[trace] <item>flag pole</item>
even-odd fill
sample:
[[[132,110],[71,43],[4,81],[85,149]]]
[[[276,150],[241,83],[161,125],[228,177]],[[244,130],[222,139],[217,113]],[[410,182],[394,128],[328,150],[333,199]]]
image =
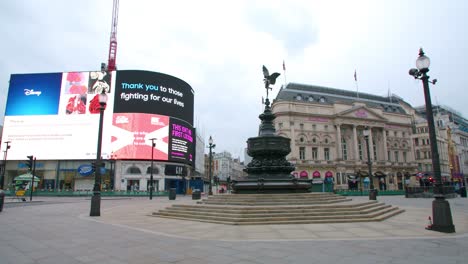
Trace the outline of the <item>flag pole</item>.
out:
[[[354,75],[356,90],[357,98],[359,98],[359,91],[358,87],[357,74],[356,70],[355,69]]]
[[[287,83],[286,74],[285,62],[283,59],[283,66],[284,80],[284,86],[285,88]]]

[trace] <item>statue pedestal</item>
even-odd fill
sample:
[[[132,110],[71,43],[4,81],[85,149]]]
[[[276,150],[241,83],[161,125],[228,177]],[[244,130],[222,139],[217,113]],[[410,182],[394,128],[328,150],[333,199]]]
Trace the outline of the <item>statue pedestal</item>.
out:
[[[306,193],[310,192],[311,184],[310,180],[299,180],[294,178],[286,179],[268,179],[260,178],[258,179],[249,179],[234,181],[232,182],[233,193],[239,194],[258,193]]]

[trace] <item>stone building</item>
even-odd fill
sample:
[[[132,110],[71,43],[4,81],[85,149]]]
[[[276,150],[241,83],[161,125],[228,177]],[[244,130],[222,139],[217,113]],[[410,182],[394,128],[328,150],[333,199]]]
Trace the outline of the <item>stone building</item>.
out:
[[[401,99],[395,96],[385,97],[318,86],[290,83],[280,90],[272,105],[272,111],[276,115],[275,124],[277,134],[291,139],[291,153],[286,157],[296,165],[296,170],[293,174],[300,177],[323,181],[329,178],[333,179],[336,189],[355,189],[366,188],[366,184],[369,180],[368,174],[366,142],[363,132],[367,127],[371,130],[369,144],[374,184],[375,188],[388,189],[402,189],[405,183],[409,183],[417,171],[412,140],[412,117],[400,104]]]
[[[441,169],[443,180],[449,181],[450,180],[461,181],[465,178],[464,173],[468,172],[468,121],[461,114],[447,106],[437,105],[433,105],[433,112],[435,117],[436,131],[438,140],[439,154],[441,162]],[[415,147],[422,142],[428,144],[427,123],[425,119],[426,115],[426,110],[424,106],[414,108],[421,122],[416,124],[417,132],[426,132],[424,133],[417,133],[417,135],[422,134],[422,138],[418,143],[417,138],[414,140]],[[430,174],[432,163],[430,159],[417,160],[419,169],[423,174]],[[427,146],[425,150],[421,150],[421,157],[425,157],[431,155],[423,153],[430,151],[430,146]],[[416,151],[416,158],[418,158],[418,154]]]

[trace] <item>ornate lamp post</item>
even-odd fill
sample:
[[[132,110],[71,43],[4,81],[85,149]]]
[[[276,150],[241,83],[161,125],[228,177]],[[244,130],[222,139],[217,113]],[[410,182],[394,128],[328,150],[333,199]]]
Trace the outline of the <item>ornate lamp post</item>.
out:
[[[434,195],[435,199],[432,204],[433,218],[433,224],[426,229],[442,232],[449,233],[455,232],[455,227],[453,224],[450,206],[443,193],[440,163],[433,113],[429,87],[429,83],[435,84],[437,80],[436,79],[429,81],[429,77],[427,74],[430,64],[430,59],[426,56],[425,56],[422,47],[419,51],[419,56],[416,61],[416,68],[409,69],[409,74],[415,78],[422,80],[425,98],[426,110],[426,116],[428,123],[432,160],[433,170],[435,181]]]
[[[369,192],[369,200],[376,200],[377,194],[377,190],[375,190],[374,185],[374,180],[372,172],[372,165],[370,149],[369,145],[370,129],[371,128],[366,127],[366,128],[363,132],[363,133],[366,143],[367,156],[368,172],[370,181]]]
[[[2,173],[0,181],[0,190],[3,190],[4,186],[4,182],[6,169],[6,162],[8,150],[9,150],[11,146],[10,145],[11,141],[5,141],[6,147],[4,151],[4,154],[2,168]]]
[[[99,96],[100,112],[99,125],[98,136],[97,153],[95,165],[95,181],[93,191],[93,195],[91,199],[91,205],[90,216],[100,216],[100,207],[101,199],[100,195],[101,187],[100,188],[101,182],[101,172],[100,170],[102,166],[101,161],[102,134],[103,128],[103,120],[104,110],[106,106],[107,100],[107,94],[103,91]]]
[[[213,140],[211,136],[210,135],[209,142],[209,146],[208,144],[209,152],[209,193],[207,194],[212,195],[213,195],[212,188],[212,149],[217,145],[213,144]]]
[[[152,147],[151,148],[151,161],[150,178],[150,186],[149,184],[150,192],[150,200],[152,200],[153,194],[153,159],[154,149],[156,145],[156,143],[154,142],[156,139],[157,138],[152,138],[148,140],[151,140]]]

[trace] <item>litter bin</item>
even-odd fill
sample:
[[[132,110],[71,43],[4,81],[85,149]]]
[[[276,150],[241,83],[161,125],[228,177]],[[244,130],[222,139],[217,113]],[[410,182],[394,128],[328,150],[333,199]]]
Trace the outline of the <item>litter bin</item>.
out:
[[[465,186],[464,186],[460,188],[460,196],[464,198],[467,198],[467,191]]]
[[[169,191],[169,200],[175,200],[176,198],[176,190],[175,188],[171,188]]]
[[[194,191],[193,189],[192,196],[192,200],[197,200],[201,199],[201,191],[199,189],[195,189]]]
[[[376,200],[377,198],[378,190],[374,189],[372,190],[370,190],[369,193],[369,200]]]

